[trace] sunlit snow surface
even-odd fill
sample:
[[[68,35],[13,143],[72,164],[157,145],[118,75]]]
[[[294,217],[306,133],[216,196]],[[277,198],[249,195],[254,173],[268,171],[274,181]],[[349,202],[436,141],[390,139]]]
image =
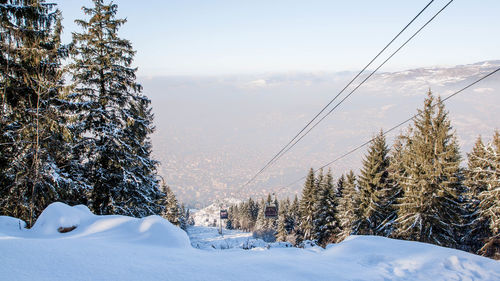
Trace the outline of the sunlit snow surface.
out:
[[[196,226],[188,227],[188,234],[191,241],[191,244],[194,248],[206,250],[225,250],[237,248],[237,249],[254,250],[261,250],[273,248],[292,248],[291,244],[287,242],[281,242],[267,243],[260,239],[253,238],[252,233],[244,232],[237,230],[231,230],[223,229],[221,235],[218,228],[214,227]]]
[[[426,244],[368,236],[354,236],[339,244],[329,246],[324,250],[317,247],[306,249],[273,247],[259,246],[246,250],[239,248],[240,242],[251,239],[250,233],[228,232],[222,239],[215,228],[196,227],[190,230],[191,241],[186,233],[160,218],[155,216],[139,219],[121,216],[94,216],[83,206],[70,207],[56,202],[48,207],[31,230],[22,229],[23,223],[16,219],[8,217],[0,217],[0,280],[500,280],[500,262],[459,251]],[[57,233],[57,228],[77,225],[76,229],[67,233]],[[226,243],[230,246],[223,249],[209,246]],[[198,241],[199,249],[190,246]]]

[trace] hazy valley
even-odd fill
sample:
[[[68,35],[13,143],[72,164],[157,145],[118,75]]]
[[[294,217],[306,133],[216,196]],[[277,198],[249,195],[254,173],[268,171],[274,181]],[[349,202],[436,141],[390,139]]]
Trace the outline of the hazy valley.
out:
[[[299,131],[322,107],[340,91],[356,73],[350,72],[328,73],[297,73],[201,77],[174,77],[140,78],[146,93],[152,100],[155,117],[156,132],[153,136],[154,157],[161,161],[159,172],[173,189],[181,201],[192,207],[202,207],[217,199],[232,197],[240,199],[250,196],[260,197],[270,192],[277,192],[280,196],[291,195],[301,191],[302,181],[288,188],[283,187],[305,175],[309,167],[319,167],[369,139],[380,129],[387,129],[412,116],[421,105],[426,93],[430,89],[435,93],[445,97],[491,71],[500,65],[499,60],[452,67],[428,67],[396,72],[381,72],[375,75],[276,164],[263,174],[252,184],[244,188],[240,187],[253,175]],[[460,141],[463,155],[469,151],[477,135],[491,136],[494,129],[500,126],[497,114],[500,110],[500,81],[494,76],[450,100],[446,105]],[[358,170],[364,149],[332,165],[333,174],[337,176],[351,169]],[[399,131],[387,137],[390,142]],[[340,98],[354,89],[355,83]]]

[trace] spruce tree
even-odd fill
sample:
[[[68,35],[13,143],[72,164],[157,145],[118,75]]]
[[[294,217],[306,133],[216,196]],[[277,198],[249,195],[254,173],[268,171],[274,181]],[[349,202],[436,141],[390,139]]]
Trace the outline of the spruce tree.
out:
[[[341,232],[338,237],[336,241],[341,241],[351,234],[355,234],[357,231],[356,225],[354,223],[359,220],[360,217],[358,209],[359,203],[359,194],[356,187],[356,177],[352,169],[345,177],[344,187],[344,191],[341,198],[339,200],[338,213]]]
[[[490,158],[488,154],[488,148],[484,144],[481,137],[479,136],[476,141],[472,150],[468,155],[468,168],[466,172],[466,178],[465,182],[466,186],[470,189],[470,192],[476,196],[482,192],[486,191],[492,174],[491,167],[491,163]]]
[[[150,100],[141,94],[142,88],[136,81],[136,68],[131,67],[135,53],[129,41],[118,37],[118,30],[127,20],[115,18],[118,5],[111,3],[107,5],[101,0],[93,0],[94,7],[88,8],[84,7],[83,11],[91,19],[74,21],[85,30],[81,33],[73,33],[72,55],[73,61],[70,67],[72,71],[74,86],[74,92],[71,96],[77,105],[77,121],[75,127],[75,134],[81,137],[78,145],[80,153],[79,160],[86,174],[87,184],[93,187],[91,194],[91,209],[97,214],[120,214],[136,216],[144,216],[158,212],[159,206],[155,203],[160,196],[159,185],[155,170],[157,163],[150,158],[151,144],[149,136],[153,131]]]
[[[479,211],[482,219],[489,221],[489,226],[490,236],[486,239],[484,244],[478,252],[479,254],[497,259],[500,259],[500,133],[496,130],[493,139],[487,148],[487,152],[486,159],[488,163],[487,168],[483,169],[486,186],[486,188],[478,195],[480,202],[479,207]]]
[[[159,201],[163,208],[160,214],[162,217],[166,219],[173,224],[177,226],[181,226],[182,218],[182,213],[178,202],[175,195],[169,186],[163,185],[162,187],[163,191],[162,196]]]
[[[287,228],[287,224],[289,219],[289,200],[288,203],[284,200],[283,200],[280,205],[277,222],[276,239],[278,241],[287,241],[288,232]]]
[[[451,247],[457,247],[460,241],[458,225],[463,222],[461,199],[463,190],[462,181],[463,176],[460,167],[460,154],[456,139],[451,127],[448,115],[440,99],[436,100],[429,91],[423,108],[415,119],[408,136],[407,147],[405,151],[406,164],[405,171],[406,177],[399,179],[399,183],[403,189],[403,194],[399,202],[398,216],[397,237],[409,240],[413,240]]]
[[[367,235],[382,235],[382,224],[391,213],[388,209],[388,204],[390,193],[390,186],[388,169],[389,165],[389,161],[388,154],[389,150],[386,143],[383,131],[380,131],[370,144],[367,154],[363,160],[362,167],[358,181],[358,185],[360,190],[359,197],[360,202],[359,209],[361,216],[360,221],[354,223],[358,225],[358,234]]]
[[[337,199],[337,203],[336,203],[338,206],[338,199],[339,201],[341,197],[342,198],[343,195],[345,182],[346,180],[344,175],[341,175],[337,181],[335,189],[335,196]]]
[[[234,224],[235,217],[235,213],[234,211],[236,206],[232,205],[231,205],[228,210],[228,219],[226,220],[226,224],[225,228],[230,230],[235,229]]]
[[[405,163],[405,153],[404,149],[408,146],[402,145],[406,138],[401,135],[396,138],[389,156],[390,162],[388,169],[389,175],[389,187],[388,191],[385,195],[385,203],[386,217],[380,226],[380,230],[383,236],[392,237],[395,226],[395,221],[397,220],[398,202],[403,194],[401,186],[397,180],[406,178],[405,171],[405,167],[408,163]]]
[[[490,165],[489,165],[487,148],[483,143],[481,137],[478,137],[472,150],[467,156],[468,158],[467,168],[464,183],[467,189],[464,199],[466,200],[465,211],[469,214],[463,228],[463,249],[473,252],[477,252],[484,244],[484,242],[491,234],[489,227],[489,221],[487,217],[483,216],[480,207],[480,202],[479,198],[480,194],[488,189],[488,181],[491,174]]]
[[[330,169],[319,185],[318,195],[315,208],[317,212],[315,223],[316,238],[320,246],[325,246],[329,243],[334,242],[338,231],[336,196],[331,171]]]
[[[231,219],[231,225],[233,229],[241,229],[240,218],[239,214],[240,216],[239,206],[237,205],[235,205],[232,212],[233,215]]]
[[[265,213],[266,203],[264,199],[261,199],[260,203],[258,205],[258,214],[255,225],[255,229],[259,230],[263,230],[267,228],[267,220],[265,217]]]
[[[252,221],[252,225],[254,226],[256,222],[259,210],[259,207],[257,203],[251,198],[249,198],[248,203],[249,207],[250,215]]]
[[[297,195],[295,195],[293,201],[290,205],[289,210],[289,214],[286,226],[289,236],[288,241],[294,245],[298,244],[297,243],[298,233],[300,232],[299,228],[300,218],[300,207],[299,200]]]
[[[252,218],[252,211],[250,208],[249,203],[246,201],[242,203],[238,209],[239,209],[240,217],[240,226],[242,230],[247,231],[251,231],[253,230],[255,226],[254,227],[255,224]]]
[[[314,222],[316,218],[316,209],[315,209],[317,194],[316,188],[317,184],[314,172],[315,171],[311,168],[307,176],[302,193],[302,196],[300,200],[299,210],[300,214],[300,236],[298,237],[300,241],[307,240],[316,240],[316,235]]]
[[[67,143],[72,140],[68,128],[68,119],[67,110],[70,104],[64,95],[61,62],[66,56],[66,48],[60,43],[61,23],[61,13],[55,9],[55,4],[39,0],[5,0],[0,2],[0,91],[1,95],[0,140],[0,214],[22,218],[30,226],[45,207],[54,201],[60,201],[68,203],[82,203],[79,185],[66,171],[71,150]]]
[[[258,214],[258,205],[251,199],[250,197],[247,203],[248,213],[246,216],[248,219],[248,228],[249,230],[253,230],[255,227],[256,222]]]

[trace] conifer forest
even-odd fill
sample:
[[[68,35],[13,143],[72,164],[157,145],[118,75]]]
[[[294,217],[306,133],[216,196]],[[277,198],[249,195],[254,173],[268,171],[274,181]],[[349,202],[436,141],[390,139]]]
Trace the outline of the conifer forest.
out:
[[[499,227],[500,195],[499,191],[500,133],[496,130],[490,139],[485,141],[479,136],[472,151],[467,154],[467,166],[462,168],[460,151],[446,110],[440,99],[429,92],[422,108],[418,110],[417,116],[403,134],[399,135],[390,150],[382,130],[374,136],[365,154],[359,174],[350,171],[334,181],[331,171],[320,170],[316,172],[311,168],[306,177],[300,198],[278,200],[270,194],[266,200],[255,201],[251,198],[244,202],[230,207],[227,227],[262,233],[272,233],[277,241],[286,241],[299,246],[312,242],[324,246],[330,243],[338,243],[350,235],[374,235],[427,243],[459,249],[499,259]],[[276,218],[265,218],[264,213],[266,206],[278,206],[279,214]]]
[[[73,205],[82,204],[89,206],[95,214],[118,214],[141,217],[153,214],[160,214],[178,224],[182,223],[181,208],[170,189],[162,183],[156,172],[157,162],[151,158],[151,146],[150,135],[154,130],[150,100],[143,94],[141,85],[136,82],[136,69],[132,65],[135,52],[129,41],[118,36],[118,29],[126,23],[125,19],[116,18],[117,4],[106,4],[101,0],[93,1],[94,7],[82,9],[89,20],[77,20],[77,24],[82,27],[83,33],[73,33],[73,42],[64,46],[60,40],[62,15],[55,5],[41,1],[14,1],[0,2],[1,22],[0,84],[2,96],[0,128],[0,214],[24,219],[30,227],[40,213],[51,203],[58,201]]]
[[[132,42],[119,36],[120,28],[127,23],[126,19],[117,17],[118,5],[104,0],[92,0],[93,6],[82,8],[82,19],[75,21],[82,32],[72,32],[72,43],[62,44],[62,14],[55,4],[41,0],[0,0],[0,91],[1,95],[0,140],[0,215],[18,218],[26,222],[28,228],[32,227],[44,209],[52,203],[61,202],[70,205],[86,205],[95,215],[121,215],[140,218],[156,214],[185,230],[193,223],[188,210],[158,173],[159,162],[153,158],[151,135],[155,130],[151,101],[137,80]],[[454,127],[439,93],[434,93],[430,88],[423,104],[416,108],[412,120],[393,141],[386,140],[385,131],[374,128],[374,134],[365,151],[359,171],[350,170],[336,179],[328,166],[304,172],[302,193],[292,198],[283,197],[277,192],[264,198],[249,198],[241,203],[229,206],[224,228],[242,230],[266,241],[283,241],[299,248],[309,244],[325,247],[329,244],[341,242],[350,235],[368,235],[428,243],[460,250],[500,260],[500,130],[492,131],[490,136],[478,136],[471,151],[461,151]],[[277,215],[269,218],[264,212],[268,206],[276,207]]]

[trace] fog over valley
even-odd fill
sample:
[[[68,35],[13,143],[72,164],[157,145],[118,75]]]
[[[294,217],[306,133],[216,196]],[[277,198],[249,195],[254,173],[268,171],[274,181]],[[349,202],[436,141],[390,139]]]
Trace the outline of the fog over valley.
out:
[[[381,129],[386,130],[415,114],[422,104],[428,89],[444,98],[491,71],[500,65],[500,60],[450,67],[426,67],[396,72],[381,72],[373,76],[308,135],[274,165],[259,176],[255,182],[243,188],[243,184],[262,168],[309,120],[341,90],[356,73],[352,72],[339,72],[293,73],[217,76],[139,77],[145,92],[151,99],[155,116],[156,133],[152,136],[154,157],[161,162],[159,173],[172,188],[181,201],[192,207],[206,206],[215,200],[230,197],[241,199],[251,196],[259,197],[275,191],[281,197],[298,193],[302,187],[302,181],[289,187],[285,186],[305,175],[310,167],[316,168],[321,166],[368,140]],[[446,102],[453,126],[456,130],[464,157],[469,152],[476,137],[480,134],[486,138],[491,136],[494,129],[500,127],[498,116],[500,109],[500,81],[494,75]],[[333,164],[331,168],[335,178],[350,169],[359,170],[364,148]],[[392,143],[393,138],[408,125],[388,135],[388,142]],[[351,91],[363,77],[344,92],[334,104]]]

